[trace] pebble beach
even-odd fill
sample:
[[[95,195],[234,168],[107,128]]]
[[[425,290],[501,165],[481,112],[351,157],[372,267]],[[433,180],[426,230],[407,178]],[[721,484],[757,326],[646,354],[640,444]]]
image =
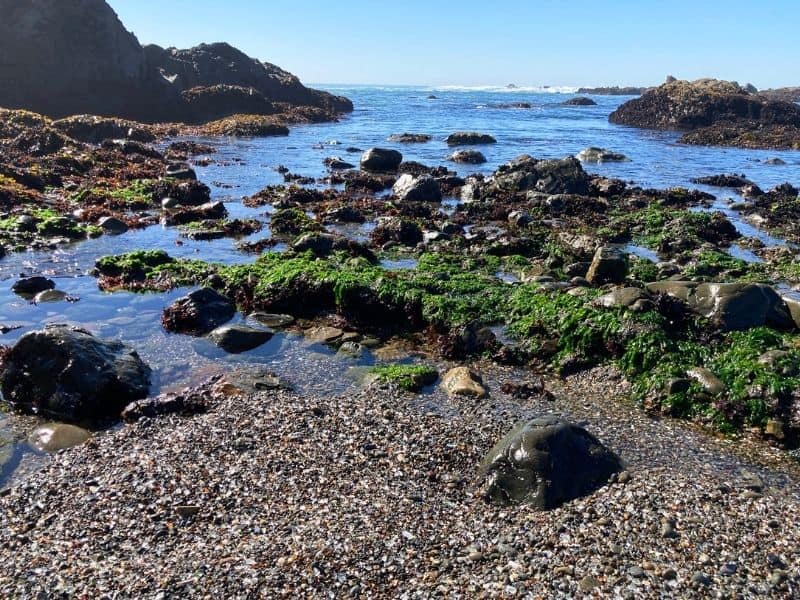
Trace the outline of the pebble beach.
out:
[[[779,452],[751,439],[715,439],[672,420],[654,420],[618,401],[621,383],[605,384],[614,374],[595,371],[548,384],[554,397],[518,401],[493,391],[493,401],[453,400],[437,393],[414,397],[386,385],[338,396],[277,390],[245,395],[217,392],[207,414],[144,419],[57,454],[50,465],[1,497],[0,547],[7,558],[0,567],[0,592],[5,597],[211,598],[294,597],[343,597],[562,598],[599,596],[629,598],[690,597],[794,597],[800,584],[797,512],[800,502],[795,467]],[[494,442],[520,418],[556,413],[582,423],[625,459],[627,470],[593,495],[544,513],[521,507],[495,507],[481,500],[474,467]],[[490,389],[522,373],[478,364]]]

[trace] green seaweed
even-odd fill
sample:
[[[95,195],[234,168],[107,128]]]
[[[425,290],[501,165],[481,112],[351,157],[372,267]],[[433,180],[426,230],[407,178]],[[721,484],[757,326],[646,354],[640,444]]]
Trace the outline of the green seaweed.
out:
[[[375,376],[378,381],[392,383],[405,390],[411,392],[417,392],[422,388],[435,382],[438,378],[439,374],[435,368],[425,365],[393,364],[387,365],[380,365],[372,367],[369,372]]]

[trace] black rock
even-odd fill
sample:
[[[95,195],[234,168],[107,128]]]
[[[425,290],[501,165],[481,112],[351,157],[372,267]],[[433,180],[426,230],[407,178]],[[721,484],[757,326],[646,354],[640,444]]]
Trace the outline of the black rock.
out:
[[[363,170],[377,172],[396,172],[402,160],[402,154],[395,150],[380,148],[372,148],[364,153],[361,158],[360,165]]]
[[[31,277],[23,278],[14,283],[11,289],[16,294],[28,296],[28,295],[33,296],[42,291],[53,289],[55,288],[55,282],[48,278],[41,276],[33,276]]]
[[[520,423],[487,454],[480,468],[481,488],[487,501],[501,505],[528,504],[540,510],[552,509],[563,503],[588,494],[605,485],[613,474],[623,469],[620,459],[583,428],[554,417],[543,417]]]
[[[2,378],[2,390],[5,400],[18,409],[67,421],[96,420],[106,418],[116,418],[128,403],[146,396],[149,389],[151,371],[134,350],[115,340],[101,340],[83,329],[61,325],[51,325],[42,330],[30,332],[19,339],[6,358]]]
[[[274,335],[271,330],[251,327],[244,325],[224,325],[213,330],[208,337],[218,346],[227,352],[232,353],[241,353],[255,348],[269,341]]]
[[[235,314],[234,305],[226,298],[211,288],[201,288],[177,300],[165,309],[162,315],[162,324],[167,331],[197,335],[204,335],[230,320]]]

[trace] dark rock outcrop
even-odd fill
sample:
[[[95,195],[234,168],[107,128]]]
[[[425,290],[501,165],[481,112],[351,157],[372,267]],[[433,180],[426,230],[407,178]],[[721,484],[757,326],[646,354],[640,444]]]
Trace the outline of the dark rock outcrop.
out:
[[[481,488],[486,499],[494,504],[505,505],[528,504],[539,510],[552,509],[566,502],[590,493],[608,483],[612,475],[622,470],[621,460],[583,428],[554,417],[541,417],[519,424],[488,453],[480,468]]]
[[[563,102],[562,105],[569,106],[595,106],[598,104],[590,98],[583,96],[578,96],[569,99]]]
[[[222,349],[230,353],[241,353],[255,348],[269,341],[274,335],[272,331],[267,329],[256,328],[245,325],[233,324],[235,325],[223,325],[213,330],[209,335],[209,339]]]
[[[528,155],[522,155],[498,168],[487,190],[489,192],[496,190],[515,193],[532,190],[549,194],[588,194],[590,179],[576,158],[570,157],[558,160],[543,160],[534,158]]]
[[[703,79],[692,82],[679,80],[671,81],[648,91],[639,98],[626,102],[609,116],[609,122],[644,128],[693,132],[682,140],[689,143],[702,143],[754,147],[800,147],[800,106],[788,102],[768,100],[741,87],[737,83],[710,79]]]
[[[119,116],[148,122],[163,121],[204,122],[237,113],[270,114],[281,111],[281,104],[318,107],[331,115],[352,110],[349,100],[304,87],[295,76],[271,64],[261,62],[224,43],[204,44],[187,50],[163,49],[157,46],[142,47],[134,35],[126,30],[111,7],[103,0],[31,0],[26,2],[0,0],[0,106],[28,109],[55,117],[84,113]]]
[[[468,145],[476,145],[493,144],[497,141],[492,135],[475,132],[456,132],[448,136],[445,141],[449,146]]]
[[[94,420],[118,416],[128,403],[146,396],[149,388],[151,371],[134,350],[115,340],[101,340],[83,329],[61,325],[53,325],[25,335],[16,343],[5,359],[2,376],[2,389],[5,400],[18,409],[70,421]]]

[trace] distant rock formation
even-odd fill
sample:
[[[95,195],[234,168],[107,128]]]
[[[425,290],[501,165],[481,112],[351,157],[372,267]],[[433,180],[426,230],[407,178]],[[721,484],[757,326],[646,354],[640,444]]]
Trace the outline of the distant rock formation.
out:
[[[612,86],[614,87],[583,87],[578,89],[577,94],[603,95],[640,95],[651,88],[643,87],[625,86],[627,87]]]
[[[800,87],[785,87],[783,88],[779,88],[763,90],[759,91],[759,95],[767,99],[775,101],[793,102],[794,103],[800,102]]]
[[[154,45],[142,47],[134,35],[126,30],[111,7],[103,0],[25,0],[0,0],[0,106],[27,109],[54,117],[85,113],[124,117],[148,122],[169,121],[204,122],[237,113],[269,115],[281,111],[281,104],[317,107],[332,115],[353,110],[349,100],[303,86],[295,76],[271,64],[261,62],[224,43],[204,44],[188,50],[164,49]]]
[[[755,148],[800,148],[800,106],[782,101],[772,101],[752,92],[752,86],[742,87],[737,83],[712,79],[701,79],[693,82],[674,80],[648,91],[639,98],[626,102],[609,116],[609,122],[651,129],[674,130],[688,132],[681,141],[688,143],[710,145],[726,145]]]

